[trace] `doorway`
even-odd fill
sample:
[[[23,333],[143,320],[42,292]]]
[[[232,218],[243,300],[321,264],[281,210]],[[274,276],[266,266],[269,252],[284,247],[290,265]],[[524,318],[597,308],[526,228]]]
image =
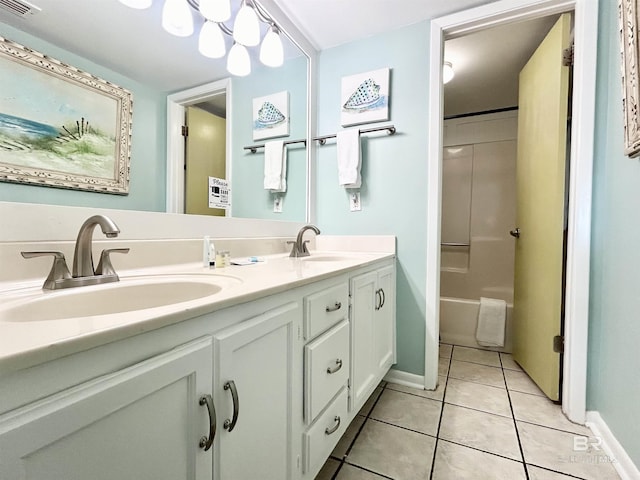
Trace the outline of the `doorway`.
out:
[[[212,103],[218,103],[215,99],[219,100],[223,98],[225,117],[225,158],[231,158],[231,135],[232,115],[231,106],[232,92],[230,79],[224,79],[167,96],[167,155],[166,212],[171,213],[185,213],[185,185],[186,181],[185,168],[186,137],[182,134],[188,107],[198,105],[202,106],[209,105],[206,109],[215,108],[218,112],[221,106],[211,107]],[[225,177],[230,184],[232,176],[232,162],[225,162]],[[225,211],[226,216],[231,216],[232,212],[230,208]]]
[[[576,13],[575,25],[574,100],[572,106],[573,117],[571,124],[572,135],[570,160],[572,165],[569,181],[569,195],[567,253],[567,282],[565,308],[565,353],[563,393],[563,410],[572,421],[584,424],[586,407],[586,361],[587,345],[592,165],[593,161],[592,142],[593,138],[595,77],[595,59],[587,53],[595,51],[597,40],[597,6],[587,1],[545,1],[519,0],[521,1],[498,2],[433,20],[431,24],[430,65],[430,77],[429,144],[427,226],[427,264],[425,354],[425,388],[433,389],[437,382],[440,280],[440,235],[442,172],[442,126],[443,110],[442,87],[442,56],[444,40],[471,33],[499,25],[555,14],[574,9]]]
[[[569,66],[562,61],[564,52],[570,48],[571,12],[495,27],[445,42],[444,61],[467,67],[444,86],[444,138],[442,195],[440,301],[440,338],[443,343],[510,353],[550,400],[559,401],[561,353],[553,349],[555,336],[561,336],[566,187],[567,110],[569,103]],[[471,111],[475,108],[483,108],[485,113]],[[505,45],[505,38],[515,39]]]

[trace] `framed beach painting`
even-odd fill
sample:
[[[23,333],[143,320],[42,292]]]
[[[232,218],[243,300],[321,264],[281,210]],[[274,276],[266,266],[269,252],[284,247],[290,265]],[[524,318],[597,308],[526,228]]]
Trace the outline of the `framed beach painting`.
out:
[[[640,90],[638,66],[639,58],[639,39],[637,29],[639,24],[638,19],[638,7],[637,0],[619,0],[620,31],[622,62],[623,104],[624,126],[624,144],[625,154],[632,157],[640,155],[640,115],[639,108]]]
[[[341,123],[343,127],[352,125],[389,120],[389,84],[390,68],[385,68],[377,70],[354,75],[342,77],[341,90]]]
[[[283,91],[277,93],[253,99],[253,112],[252,116],[253,122],[253,141],[257,140],[280,137],[289,135],[289,127],[290,123],[289,112],[289,91]]]
[[[132,95],[127,90],[9,40],[0,37],[0,149],[0,181],[117,194],[128,194],[129,179],[132,108]]]

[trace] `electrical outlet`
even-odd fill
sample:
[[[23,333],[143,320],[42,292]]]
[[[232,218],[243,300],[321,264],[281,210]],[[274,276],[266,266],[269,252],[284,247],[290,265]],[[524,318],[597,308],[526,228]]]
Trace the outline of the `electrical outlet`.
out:
[[[281,196],[275,196],[274,198],[273,211],[275,213],[282,213],[283,201],[283,197]]]
[[[349,194],[350,211],[361,211],[360,192],[354,192]]]

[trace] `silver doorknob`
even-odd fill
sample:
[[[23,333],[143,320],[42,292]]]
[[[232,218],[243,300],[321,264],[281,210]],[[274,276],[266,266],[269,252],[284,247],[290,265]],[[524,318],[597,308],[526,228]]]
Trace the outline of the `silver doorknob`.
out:
[[[518,228],[514,228],[516,229],[509,231],[510,235],[516,238],[519,238],[520,236],[520,229]]]

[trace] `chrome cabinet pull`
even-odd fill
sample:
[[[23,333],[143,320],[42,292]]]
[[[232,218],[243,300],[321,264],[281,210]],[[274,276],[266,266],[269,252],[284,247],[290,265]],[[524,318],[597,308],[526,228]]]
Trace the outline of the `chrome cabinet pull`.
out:
[[[384,305],[386,300],[386,296],[384,290],[381,288],[379,289],[381,298],[381,303],[379,309],[381,309]]]
[[[233,430],[237,422],[239,411],[239,399],[238,394],[234,380],[230,380],[223,385],[224,390],[231,390],[232,399],[233,405],[233,412],[232,419],[227,419],[224,421],[223,428],[229,432]]]
[[[515,228],[515,229],[510,231],[509,234],[514,237],[517,238],[521,237],[520,236],[520,230],[519,228]]]
[[[328,313],[336,311],[340,309],[342,305],[341,306],[341,302],[335,302],[334,306],[332,307],[326,307],[325,311]]]
[[[333,367],[328,367],[326,371],[329,374],[333,374],[337,372],[341,369],[343,364],[342,359],[336,359],[335,364],[336,366],[332,368]]]
[[[199,442],[199,447],[204,449],[204,451],[208,451],[211,447],[213,443],[215,436],[217,427],[215,407],[211,395],[206,394],[199,398],[199,405],[206,405],[208,412],[210,422],[209,429],[209,436],[202,436]]]
[[[336,423],[333,428],[327,428],[325,429],[325,433],[326,435],[330,435],[337,431],[338,430],[340,426],[341,420],[339,416],[335,416],[334,418],[334,422],[336,422]]]

